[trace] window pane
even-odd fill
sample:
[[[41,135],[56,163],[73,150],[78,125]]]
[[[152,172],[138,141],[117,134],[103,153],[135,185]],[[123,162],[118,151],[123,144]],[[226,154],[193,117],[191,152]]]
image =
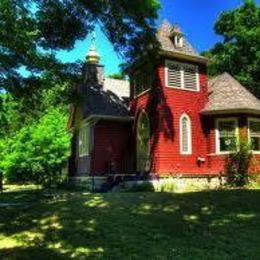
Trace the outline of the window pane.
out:
[[[250,121],[250,134],[255,134],[260,135],[260,121]]]
[[[231,137],[235,135],[236,128],[236,124],[235,121],[219,121],[219,126],[218,126],[219,128],[220,136],[227,137]]]
[[[182,120],[182,152],[188,152],[188,120],[185,116]]]
[[[236,139],[234,136],[233,138],[229,137],[221,137],[220,140],[220,151],[232,151],[236,149]]]
[[[221,152],[233,151],[236,150],[236,144],[237,140],[236,133],[236,121],[234,120],[225,120],[221,121],[218,121],[219,139],[219,148]]]
[[[258,137],[251,137],[251,140],[252,150],[256,151],[260,151],[260,138]]]

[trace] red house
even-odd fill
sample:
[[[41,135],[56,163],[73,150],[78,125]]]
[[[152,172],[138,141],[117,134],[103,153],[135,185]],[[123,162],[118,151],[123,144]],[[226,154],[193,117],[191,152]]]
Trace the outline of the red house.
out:
[[[255,162],[251,167],[251,172],[257,172],[260,164],[260,101],[250,93],[238,82],[227,73],[220,75],[208,81],[207,72],[207,59],[196,52],[188,42],[178,27],[171,25],[165,21],[158,31],[157,36],[161,45],[159,62],[150,65],[150,71],[144,71],[144,64],[137,66],[130,71],[130,85],[127,81],[104,78],[103,66],[99,64],[99,56],[94,47],[89,51],[84,72],[86,76],[84,83],[77,87],[78,103],[73,105],[69,123],[74,130],[74,136],[72,144],[72,155],[70,159],[70,171],[72,177],[87,176],[133,175],[137,176],[142,173],[155,174],[160,177],[171,176],[196,177],[212,177],[225,173],[225,161],[233,146],[243,139],[252,144]]]

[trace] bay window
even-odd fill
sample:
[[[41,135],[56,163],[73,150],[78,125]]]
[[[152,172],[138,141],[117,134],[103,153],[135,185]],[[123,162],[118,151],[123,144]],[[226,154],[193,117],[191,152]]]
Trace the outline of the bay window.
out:
[[[237,119],[233,118],[227,118],[223,119],[218,119],[216,123],[217,123],[216,136],[216,147],[217,153],[228,153],[233,151],[237,149],[238,137],[238,123]]]
[[[249,119],[249,141],[251,145],[253,151],[257,151],[260,152],[260,119]]]

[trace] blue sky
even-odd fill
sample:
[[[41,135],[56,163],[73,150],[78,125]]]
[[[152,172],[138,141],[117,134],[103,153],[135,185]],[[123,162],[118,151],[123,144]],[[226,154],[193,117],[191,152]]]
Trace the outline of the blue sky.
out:
[[[163,19],[167,19],[172,23],[180,26],[188,39],[196,49],[200,52],[208,49],[221,39],[221,38],[214,33],[214,24],[219,14],[224,11],[233,9],[242,4],[243,0],[161,0],[161,9],[159,15],[158,24],[160,24]],[[119,72],[119,64],[123,61],[114,51],[113,47],[101,31],[100,28],[96,28],[97,41],[97,48],[101,56],[101,62],[105,67],[106,76],[107,75]],[[90,44],[90,36],[86,40],[77,42],[74,49],[69,52],[62,51],[58,53],[58,57],[65,62],[71,62],[80,59],[84,59]],[[255,1],[260,5],[260,0]]]

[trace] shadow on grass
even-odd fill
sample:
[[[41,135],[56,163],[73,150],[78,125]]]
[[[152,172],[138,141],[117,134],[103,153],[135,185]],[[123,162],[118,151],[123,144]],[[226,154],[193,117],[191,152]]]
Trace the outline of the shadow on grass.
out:
[[[215,191],[181,194],[159,193],[125,193],[103,194],[91,194],[79,192],[71,193],[60,193],[55,199],[51,199],[38,192],[27,193],[20,199],[28,201],[27,206],[0,208],[0,259],[29,259],[33,258],[42,259],[96,258],[109,259],[202,259],[257,259],[260,255],[260,190],[231,190],[229,191]],[[21,196],[21,192],[4,195],[3,201],[10,201],[12,197]]]

